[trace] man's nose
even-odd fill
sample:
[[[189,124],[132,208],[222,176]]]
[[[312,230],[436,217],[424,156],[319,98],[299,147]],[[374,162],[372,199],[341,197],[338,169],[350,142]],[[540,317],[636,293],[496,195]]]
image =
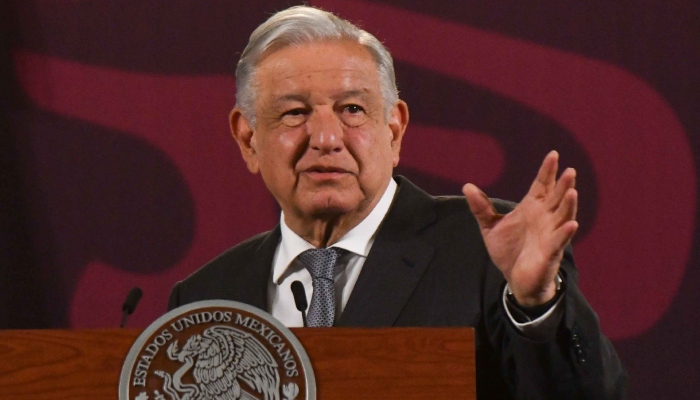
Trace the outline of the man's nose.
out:
[[[307,123],[307,131],[309,135],[309,148],[319,151],[324,154],[340,151],[344,145],[343,140],[343,131],[341,121],[332,109],[320,109],[312,112]]]

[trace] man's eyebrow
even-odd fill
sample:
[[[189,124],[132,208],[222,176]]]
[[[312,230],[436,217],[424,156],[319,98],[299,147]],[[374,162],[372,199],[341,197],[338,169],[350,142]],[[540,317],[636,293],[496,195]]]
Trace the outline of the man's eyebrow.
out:
[[[288,94],[275,98],[273,103],[277,104],[282,103],[288,101],[294,101],[305,102],[309,99],[307,95],[299,94]]]
[[[362,90],[349,90],[351,91],[346,91],[339,94],[335,96],[334,97],[335,100],[340,100],[349,98],[354,97],[358,97],[362,100],[366,102],[369,100],[368,95],[366,91]]]

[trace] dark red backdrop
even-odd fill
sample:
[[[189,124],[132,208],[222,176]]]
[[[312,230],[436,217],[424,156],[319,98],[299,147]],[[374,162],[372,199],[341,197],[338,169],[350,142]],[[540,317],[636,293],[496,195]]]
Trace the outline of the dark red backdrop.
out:
[[[412,111],[399,171],[434,194],[455,194],[465,181],[475,182],[493,196],[517,200],[524,194],[543,156],[552,148],[559,150],[564,164],[578,168],[581,229],[574,243],[583,289],[600,316],[604,332],[612,338],[632,376],[633,399],[696,398],[700,349],[692,343],[700,332],[696,309],[700,267],[698,259],[696,158],[700,145],[700,30],[700,8],[695,0],[562,2],[557,0],[449,1],[418,2],[409,0],[351,1],[328,0],[311,2],[361,24],[385,42],[395,56],[400,92]],[[179,0],[83,1],[36,0],[4,2],[0,11],[4,36],[0,64],[2,91],[1,137],[0,326],[7,328],[105,327],[118,325],[122,300],[131,286],[140,285],[146,293],[130,324],[143,327],[164,312],[170,286],[232,244],[274,225],[279,212],[258,177],[247,173],[228,134],[227,114],[234,101],[233,68],[250,32],[272,12],[288,6],[292,1],[247,2]]]

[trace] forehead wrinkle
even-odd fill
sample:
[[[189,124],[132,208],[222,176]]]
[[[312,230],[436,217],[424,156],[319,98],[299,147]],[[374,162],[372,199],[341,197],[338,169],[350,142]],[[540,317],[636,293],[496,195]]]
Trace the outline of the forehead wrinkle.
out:
[[[309,97],[309,95],[305,93],[303,94],[288,94],[279,96],[274,98],[273,100],[273,104],[276,105],[287,102],[288,101],[295,101],[299,102],[306,103]]]
[[[266,96],[268,105],[278,108],[284,106],[286,102],[293,102],[297,101],[308,104],[319,95],[326,98],[335,101],[356,96],[366,103],[374,103],[373,92],[381,96],[381,85],[378,78],[374,60],[361,56],[352,55],[346,58],[341,57],[330,62],[336,65],[316,65],[307,57],[301,60],[277,53],[272,53],[259,64],[256,75],[257,84],[262,84],[261,78],[267,80],[266,86],[271,89]]]
[[[354,97],[358,97],[365,102],[369,102],[370,98],[369,93],[370,90],[366,88],[360,89],[353,89],[341,92],[338,94],[333,96],[333,100],[342,100]]]
[[[281,81],[287,79],[291,79],[296,78],[303,75],[309,75],[309,77],[313,74],[325,73],[332,72],[343,72],[358,73],[362,75],[366,75],[366,72],[362,68],[344,67],[335,67],[337,68],[314,69],[298,71],[290,71],[286,74],[280,75],[277,81]],[[290,69],[285,66],[281,66],[282,71],[287,71]],[[274,66],[270,69],[278,69],[279,66]]]
[[[345,90],[343,92],[355,91],[360,92],[361,90],[368,91],[368,88],[355,89],[351,87],[359,82],[363,82],[365,73],[354,69],[331,69],[333,70],[313,71],[308,71],[282,76],[275,74],[278,77],[273,77],[270,83],[274,87],[273,92],[273,96],[280,99],[298,95],[295,91],[304,92],[308,89],[305,82],[296,79],[307,74],[306,78],[313,79],[312,75],[331,71],[348,72],[352,73],[347,75],[343,74],[333,78],[333,82],[342,82]],[[361,75],[359,78],[357,75]]]

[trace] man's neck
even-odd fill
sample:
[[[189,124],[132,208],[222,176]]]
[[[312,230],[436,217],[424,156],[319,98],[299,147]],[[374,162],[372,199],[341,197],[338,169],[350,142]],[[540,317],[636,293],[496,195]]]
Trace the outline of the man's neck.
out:
[[[337,242],[358,225],[372,212],[388,189],[389,185],[387,185],[378,197],[377,195],[368,205],[362,205],[356,210],[350,213],[313,216],[306,216],[284,213],[284,222],[292,231],[317,248],[325,248],[330,246]]]
[[[336,215],[325,215],[310,217],[299,218],[285,213],[285,222],[290,229],[309,243],[318,248],[325,248],[335,243],[367,217],[372,210],[376,205],[379,199],[378,197],[373,203],[356,212]]]

